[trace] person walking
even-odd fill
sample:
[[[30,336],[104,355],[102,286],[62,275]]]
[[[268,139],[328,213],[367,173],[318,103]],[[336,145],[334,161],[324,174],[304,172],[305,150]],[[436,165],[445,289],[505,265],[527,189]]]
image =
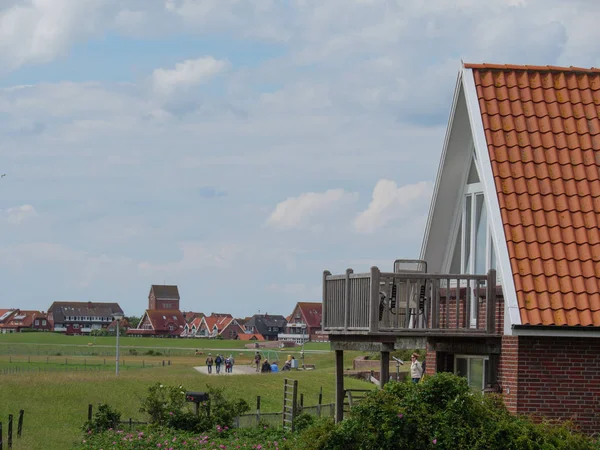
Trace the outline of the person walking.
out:
[[[208,373],[209,374],[213,373],[212,372],[212,367],[214,362],[212,357],[211,354],[210,352],[207,357],[206,362]]]
[[[419,355],[416,352],[411,355],[411,367],[410,369],[412,382],[417,384],[420,380],[423,374],[423,368],[421,364],[418,360]]]
[[[232,354],[231,353],[229,357],[230,361],[230,367],[229,372],[231,373],[233,372],[233,368],[234,366],[235,360]]]
[[[220,374],[221,366],[221,365],[223,362],[223,360],[220,354],[217,354],[216,358],[215,359],[215,364],[216,374]]]
[[[255,364],[256,368],[256,372],[260,372],[261,370],[260,361],[261,363],[261,357],[259,352],[256,352],[254,359]]]

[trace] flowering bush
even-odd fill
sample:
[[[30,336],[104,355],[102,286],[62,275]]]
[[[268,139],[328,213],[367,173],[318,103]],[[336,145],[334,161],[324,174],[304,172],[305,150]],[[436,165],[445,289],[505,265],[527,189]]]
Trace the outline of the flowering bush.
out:
[[[92,434],[85,436],[75,448],[79,450],[90,449],[112,449],[116,450],[151,449],[169,450],[192,449],[210,449],[227,450],[231,449],[278,450],[288,450],[294,448],[289,446],[287,437],[281,429],[255,429],[231,430],[221,426],[219,431],[217,428],[208,433],[196,434],[178,431],[166,428],[157,428],[144,431],[128,432],[112,430],[97,434]]]
[[[106,404],[100,404],[97,411],[94,415],[91,421],[86,421],[83,427],[84,432],[92,430],[97,432],[107,430],[113,428],[117,428],[121,419],[121,414]]]
[[[511,415],[504,406],[500,397],[473,392],[469,387],[465,378],[446,373],[439,373],[420,383],[388,383],[383,390],[375,391],[353,409],[349,417],[340,424],[335,425],[331,422],[319,422],[304,432],[297,441],[297,449],[326,450],[342,449],[346,450],[439,449],[457,449],[461,448],[495,450],[518,449],[571,450],[600,449],[599,443],[584,435],[572,431],[567,425],[553,426],[546,424],[535,424],[528,419]]]

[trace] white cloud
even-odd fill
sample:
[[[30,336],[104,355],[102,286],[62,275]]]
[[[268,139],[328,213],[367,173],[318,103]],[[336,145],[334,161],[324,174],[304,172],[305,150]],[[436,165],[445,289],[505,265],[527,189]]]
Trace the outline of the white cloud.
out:
[[[207,56],[197,59],[184,61],[176,64],[175,69],[167,69],[161,68],[154,70],[152,77],[153,85],[155,90],[161,93],[169,93],[179,88],[186,88],[204,83],[226,69],[229,65],[228,61],[218,60],[211,56]]]
[[[394,181],[383,179],[378,182],[373,191],[372,200],[367,209],[361,213],[356,217],[354,222],[355,230],[360,233],[371,233],[399,219],[411,219],[413,214],[416,212],[426,211],[429,204],[432,191],[432,185],[428,182],[422,182],[398,187]]]
[[[8,223],[17,224],[21,224],[21,223],[37,216],[38,215],[35,209],[32,205],[27,204],[16,207],[13,207],[6,210],[6,215]]]
[[[153,263],[145,261],[138,264],[138,269],[144,272],[159,274],[179,274],[182,272],[200,270],[206,268],[215,268],[222,269],[231,268],[234,264],[241,250],[239,246],[235,244],[230,244],[212,245],[204,243],[194,242],[187,242],[180,245],[180,250],[182,254],[181,258],[175,261],[163,263]]]
[[[266,224],[278,229],[284,230],[289,229],[301,229],[310,228],[314,230],[319,229],[324,217],[333,215],[346,205],[352,204],[357,198],[358,194],[346,192],[342,189],[333,189],[320,193],[311,192],[304,193],[297,197],[291,197],[279,203],[269,217]]]

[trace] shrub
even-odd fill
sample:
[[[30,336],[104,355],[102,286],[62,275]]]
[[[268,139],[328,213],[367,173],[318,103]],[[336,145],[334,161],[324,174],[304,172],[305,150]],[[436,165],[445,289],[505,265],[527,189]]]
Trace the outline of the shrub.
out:
[[[185,397],[185,389],[181,386],[177,387],[164,385],[158,382],[148,387],[148,395],[142,402],[140,408],[140,412],[147,413],[150,419],[150,423],[158,425],[165,425],[167,421],[175,412],[181,411],[186,402]]]
[[[471,390],[464,378],[447,373],[439,373],[419,383],[387,383],[384,389],[370,393],[361,403],[354,407],[346,420],[336,426],[316,424],[303,432],[301,441],[310,439],[313,449],[327,450],[340,449],[349,450],[434,449],[448,449],[467,448],[476,450],[545,449],[600,449],[589,437],[574,432],[568,425],[556,426],[545,424],[534,424],[529,418],[512,416],[505,407],[500,396],[482,394]]]
[[[87,421],[83,426],[83,430],[88,432],[91,431],[99,432],[111,429],[117,429],[120,423],[121,418],[121,414],[106,404],[100,404],[97,411],[94,415],[91,421]]]
[[[133,356],[137,356],[138,354],[138,353],[137,349],[133,348],[130,348],[128,351],[129,354]]]

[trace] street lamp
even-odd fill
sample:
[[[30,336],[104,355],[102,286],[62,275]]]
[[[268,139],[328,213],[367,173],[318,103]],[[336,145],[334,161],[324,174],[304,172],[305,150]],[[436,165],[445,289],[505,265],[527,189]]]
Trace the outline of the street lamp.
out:
[[[120,324],[120,320],[122,320],[124,316],[123,313],[118,312],[113,314],[113,318],[117,321],[116,330],[116,376],[120,375],[119,374],[119,344]]]
[[[302,346],[301,353],[302,365],[304,369],[304,358],[305,354],[304,352],[305,336],[306,324],[302,323],[304,324],[301,324],[302,334]]]

